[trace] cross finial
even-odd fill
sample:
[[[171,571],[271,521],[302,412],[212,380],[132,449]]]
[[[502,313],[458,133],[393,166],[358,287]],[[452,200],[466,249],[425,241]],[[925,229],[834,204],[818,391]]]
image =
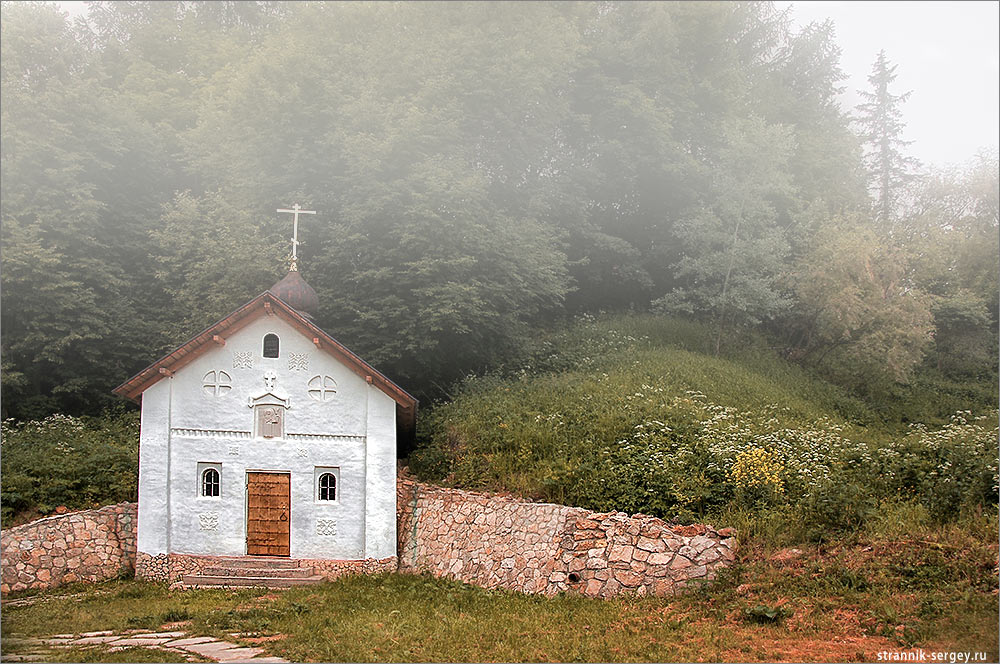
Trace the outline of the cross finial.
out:
[[[290,271],[297,271],[297,247],[298,243],[297,236],[298,218],[299,214],[311,214],[315,215],[317,211],[302,210],[300,204],[296,203],[289,209],[276,209],[280,213],[291,213],[294,215],[293,220],[293,237],[291,242],[292,246],[290,261]]]

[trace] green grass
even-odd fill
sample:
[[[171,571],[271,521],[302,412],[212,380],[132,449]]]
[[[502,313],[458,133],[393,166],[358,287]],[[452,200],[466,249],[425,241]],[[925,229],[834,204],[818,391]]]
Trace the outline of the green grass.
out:
[[[997,661],[997,510],[995,500],[995,420],[906,437],[883,405],[867,402],[780,358],[758,338],[719,358],[705,352],[710,336],[696,323],[650,316],[621,316],[582,323],[560,333],[537,338],[524,366],[465,383],[452,400],[421,416],[423,447],[411,461],[424,478],[471,487],[507,488],[526,495],[590,506],[627,509],[659,499],[685,506],[687,517],[738,527],[742,544],[738,563],[713,585],[677,598],[593,600],[571,595],[548,598],[478,588],[423,576],[353,577],[276,594],[258,590],[169,591],[164,585],[132,581],[68,587],[42,594],[31,605],[4,605],[2,620],[4,635],[156,628],[169,621],[190,620],[189,632],[231,639],[231,632],[285,636],[260,647],[294,661],[873,661],[878,651],[908,648],[986,652],[986,661]],[[707,401],[741,411],[731,433],[717,433],[708,442],[729,444],[747,434],[751,445],[777,450],[801,430],[817,464],[831,463],[829,479],[791,501],[791,472],[778,500],[740,491],[724,471],[701,472],[713,458],[704,434]],[[979,384],[962,384],[928,373],[897,389],[896,396],[925,408],[932,424],[941,407],[989,408],[995,397]],[[637,434],[636,425],[659,420],[666,426],[647,439]],[[113,662],[98,648],[59,656]],[[701,491],[715,500],[704,513],[693,513]],[[841,435],[860,441],[836,449],[822,446]],[[893,452],[878,466],[878,452]]]
[[[874,530],[823,545],[800,545],[801,555],[784,558],[764,539],[745,542],[736,565],[713,585],[675,598],[636,598],[605,601],[565,595],[550,598],[483,589],[444,579],[393,574],[345,578],[331,583],[275,593],[258,590],[229,591],[213,590],[171,591],[161,584],[121,581],[45,594],[47,600],[27,606],[5,606],[2,617],[3,634],[32,635],[152,626],[167,617],[188,616],[190,632],[240,641],[228,634],[286,635],[258,646],[294,661],[873,661],[879,649],[915,648],[987,652],[987,662],[997,659],[996,513],[971,516],[960,526],[915,528],[904,537],[886,537]],[[122,661],[94,651],[71,655],[78,661]],[[769,611],[781,617],[772,622],[759,617]],[[17,652],[4,644],[4,655]]]
[[[613,370],[632,378],[631,382],[654,380],[670,387],[673,394],[680,394],[687,390],[699,390],[717,403],[744,409],[753,409],[772,403],[781,403],[791,408],[796,416],[807,420],[828,414],[864,424],[874,420],[875,414],[868,405],[844,389],[819,379],[800,366],[784,360],[773,351],[762,336],[749,336],[728,346],[718,358],[712,352],[713,332],[703,324],[684,319],[644,314],[607,316],[597,319],[586,319],[540,340],[524,368],[534,377],[547,374],[592,375]]]

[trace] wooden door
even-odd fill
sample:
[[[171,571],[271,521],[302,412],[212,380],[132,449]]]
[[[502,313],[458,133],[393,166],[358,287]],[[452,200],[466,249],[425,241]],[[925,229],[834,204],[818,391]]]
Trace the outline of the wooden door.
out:
[[[247,473],[247,555],[289,556],[290,490],[290,475],[286,473],[251,472]]]

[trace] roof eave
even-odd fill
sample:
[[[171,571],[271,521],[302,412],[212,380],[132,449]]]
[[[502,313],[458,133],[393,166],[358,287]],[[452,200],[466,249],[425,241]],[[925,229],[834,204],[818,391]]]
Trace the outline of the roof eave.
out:
[[[274,313],[281,313],[303,332],[314,334],[314,339],[329,352],[340,359],[357,374],[363,377],[389,396],[404,409],[415,412],[418,401],[407,392],[268,290],[262,293],[158,360],[112,390],[113,394],[139,402],[142,393],[166,375],[176,371],[204,352],[203,348],[211,347],[213,336],[225,331],[231,334],[249,323],[259,311],[267,311],[267,303],[274,305]]]

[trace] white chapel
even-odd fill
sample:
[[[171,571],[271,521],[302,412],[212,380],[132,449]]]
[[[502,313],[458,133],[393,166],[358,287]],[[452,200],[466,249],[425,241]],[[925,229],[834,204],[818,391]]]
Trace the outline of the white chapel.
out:
[[[114,393],[141,402],[136,576],[199,585],[252,585],[255,575],[304,580],[330,578],[346,572],[396,569],[396,431],[412,431],[417,403],[413,397],[315,325],[311,316],[318,304],[317,295],[297,271],[297,225],[299,209],[297,205],[291,269],[282,280],[116,388]]]

